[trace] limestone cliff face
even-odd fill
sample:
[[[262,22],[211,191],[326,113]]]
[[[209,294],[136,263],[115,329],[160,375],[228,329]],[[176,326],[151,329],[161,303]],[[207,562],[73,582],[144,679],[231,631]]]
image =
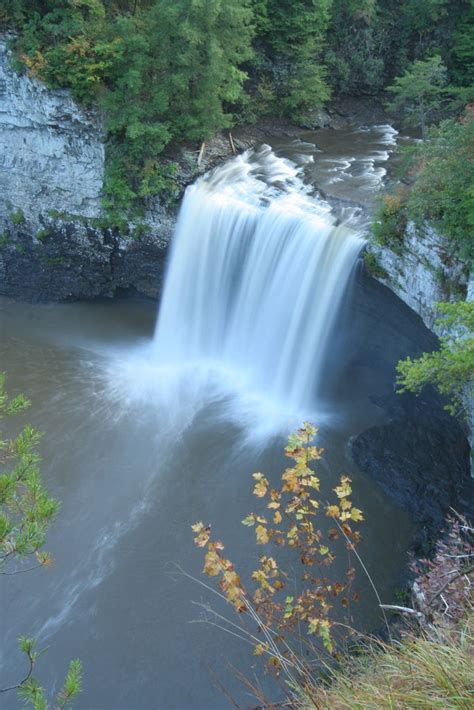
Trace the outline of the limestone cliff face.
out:
[[[41,82],[14,71],[7,36],[0,34],[0,295],[35,301],[59,301],[113,296],[123,291],[139,293],[156,299],[160,296],[166,255],[176,222],[177,208],[164,204],[157,198],[149,201],[140,224],[129,223],[126,233],[105,227],[101,207],[104,172],[104,134],[99,115],[79,108],[67,91],[48,90]],[[196,151],[182,147],[176,150],[177,182],[182,191],[201,174],[231,155],[228,140],[219,136],[206,146],[205,158],[199,162]],[[236,141],[238,149],[246,149],[249,143]]]
[[[5,36],[0,41],[0,215],[3,220],[20,208],[25,217],[33,223],[39,223],[43,213],[48,210],[54,210],[91,217],[99,216],[104,170],[104,149],[101,126],[98,118],[79,109],[66,91],[52,91],[47,89],[44,84],[12,71]]]
[[[79,108],[67,91],[48,90],[41,82],[13,71],[7,36],[0,36],[0,294],[27,300],[55,301],[113,295],[121,290],[131,290],[156,298],[160,291],[166,250],[174,228],[175,211],[163,209],[158,203],[152,205],[140,235],[131,226],[127,237],[101,225],[101,204],[104,173],[104,135],[99,116]]]
[[[377,278],[392,290],[411,308],[420,315],[427,327],[441,335],[436,324],[436,303],[443,301],[465,299],[469,290],[469,278],[466,274],[465,264],[452,256],[449,241],[428,225],[417,229],[413,223],[409,223],[404,237],[403,246],[399,254],[389,247],[371,243],[368,248],[376,257],[378,264],[386,274]],[[474,293],[474,285],[471,287]]]
[[[420,315],[427,327],[440,336],[450,335],[436,323],[436,304],[440,302],[464,299],[470,301],[474,300],[474,272],[467,274],[465,264],[452,256],[448,240],[429,225],[417,229],[411,222],[406,231],[401,252],[397,253],[388,247],[370,243],[368,248],[375,256],[379,265],[386,275],[376,277],[387,286],[413,310]],[[469,439],[471,447],[471,471],[474,478],[474,392],[472,387],[466,390],[464,397]]]

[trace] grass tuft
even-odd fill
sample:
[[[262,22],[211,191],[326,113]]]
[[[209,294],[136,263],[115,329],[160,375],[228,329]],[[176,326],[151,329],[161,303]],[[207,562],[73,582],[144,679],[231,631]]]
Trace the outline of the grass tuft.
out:
[[[388,644],[376,641],[370,643],[364,654],[357,658],[345,659],[339,669],[332,672],[327,683],[311,685],[304,690],[299,710],[320,710],[328,708],[332,710],[369,710],[392,709],[443,710],[454,709],[471,710],[474,706],[474,609],[471,608],[466,618],[459,622],[455,626],[431,627],[419,634],[409,633],[401,641]]]

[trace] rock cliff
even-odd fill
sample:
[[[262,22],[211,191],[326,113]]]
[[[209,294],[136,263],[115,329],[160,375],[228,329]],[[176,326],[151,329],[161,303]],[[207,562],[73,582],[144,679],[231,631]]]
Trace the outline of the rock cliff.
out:
[[[100,212],[100,195],[103,181],[104,165],[104,150],[102,130],[98,118],[79,109],[66,91],[50,91],[41,83],[12,71],[6,38],[0,40],[0,217],[3,221],[15,213],[19,222],[20,214],[33,225],[40,227],[42,214],[47,210],[65,211],[87,217],[96,217]]]
[[[393,291],[413,310],[420,315],[427,327],[441,335],[436,323],[436,303],[443,301],[465,299],[470,291],[474,297],[474,282],[471,276],[471,287],[465,264],[452,255],[452,249],[447,239],[427,224],[418,229],[413,223],[409,223],[404,236],[403,245],[399,252],[388,246],[382,246],[372,242],[368,246],[369,251],[373,253],[381,270],[376,278]]]
[[[413,223],[409,223],[403,241],[403,249],[398,252],[387,246],[369,243],[368,250],[376,257],[378,268],[376,278],[390,289],[414,311],[421,317],[427,327],[439,336],[450,335],[436,321],[436,304],[443,301],[463,300],[474,301],[474,271],[468,272],[465,264],[453,256],[449,241],[427,224],[418,229]],[[471,387],[466,390],[464,397],[469,442],[471,447],[471,473],[474,478],[474,393]]]
[[[99,115],[79,108],[67,91],[49,89],[39,81],[13,70],[7,35],[0,37],[0,295],[35,301],[60,301],[112,296],[121,291],[137,292],[155,298],[159,297],[166,253],[176,220],[176,208],[160,204],[159,200],[152,201],[139,225],[131,223],[121,232],[108,226],[101,209],[105,157],[104,134]],[[229,146],[221,139],[207,151],[205,159],[199,167],[192,151],[182,149],[179,153],[179,183],[183,190],[198,174],[229,153]]]

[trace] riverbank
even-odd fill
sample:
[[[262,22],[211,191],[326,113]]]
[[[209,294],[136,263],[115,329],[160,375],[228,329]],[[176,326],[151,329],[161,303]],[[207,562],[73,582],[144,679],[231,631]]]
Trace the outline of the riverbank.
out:
[[[392,637],[384,640],[365,638],[354,640],[358,653],[345,654],[335,667],[329,668],[324,678],[306,684],[297,695],[293,706],[299,710],[322,710],[329,708],[348,710],[359,707],[369,710],[378,710],[382,707],[416,708],[426,710],[452,708],[463,710],[471,707],[474,682],[474,596],[472,590],[474,547],[474,530],[465,519],[455,516],[446,521],[445,532],[438,542],[433,559],[424,566],[417,564],[418,574],[413,583],[412,591],[403,604],[387,608],[387,615],[397,614],[399,621],[390,628]]]

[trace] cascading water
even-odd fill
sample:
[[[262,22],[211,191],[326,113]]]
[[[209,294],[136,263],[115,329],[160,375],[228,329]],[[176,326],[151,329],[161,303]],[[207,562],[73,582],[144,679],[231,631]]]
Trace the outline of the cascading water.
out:
[[[311,197],[299,174],[299,169],[287,160],[276,157],[266,145],[256,153],[248,152],[200,179],[187,190],[176,230],[154,342],[154,355],[159,364],[198,367],[213,371],[225,371],[237,376],[245,387],[291,411],[310,410],[314,404],[320,384],[325,355],[343,295],[363,243],[362,237],[346,226],[337,224],[328,204]]]

